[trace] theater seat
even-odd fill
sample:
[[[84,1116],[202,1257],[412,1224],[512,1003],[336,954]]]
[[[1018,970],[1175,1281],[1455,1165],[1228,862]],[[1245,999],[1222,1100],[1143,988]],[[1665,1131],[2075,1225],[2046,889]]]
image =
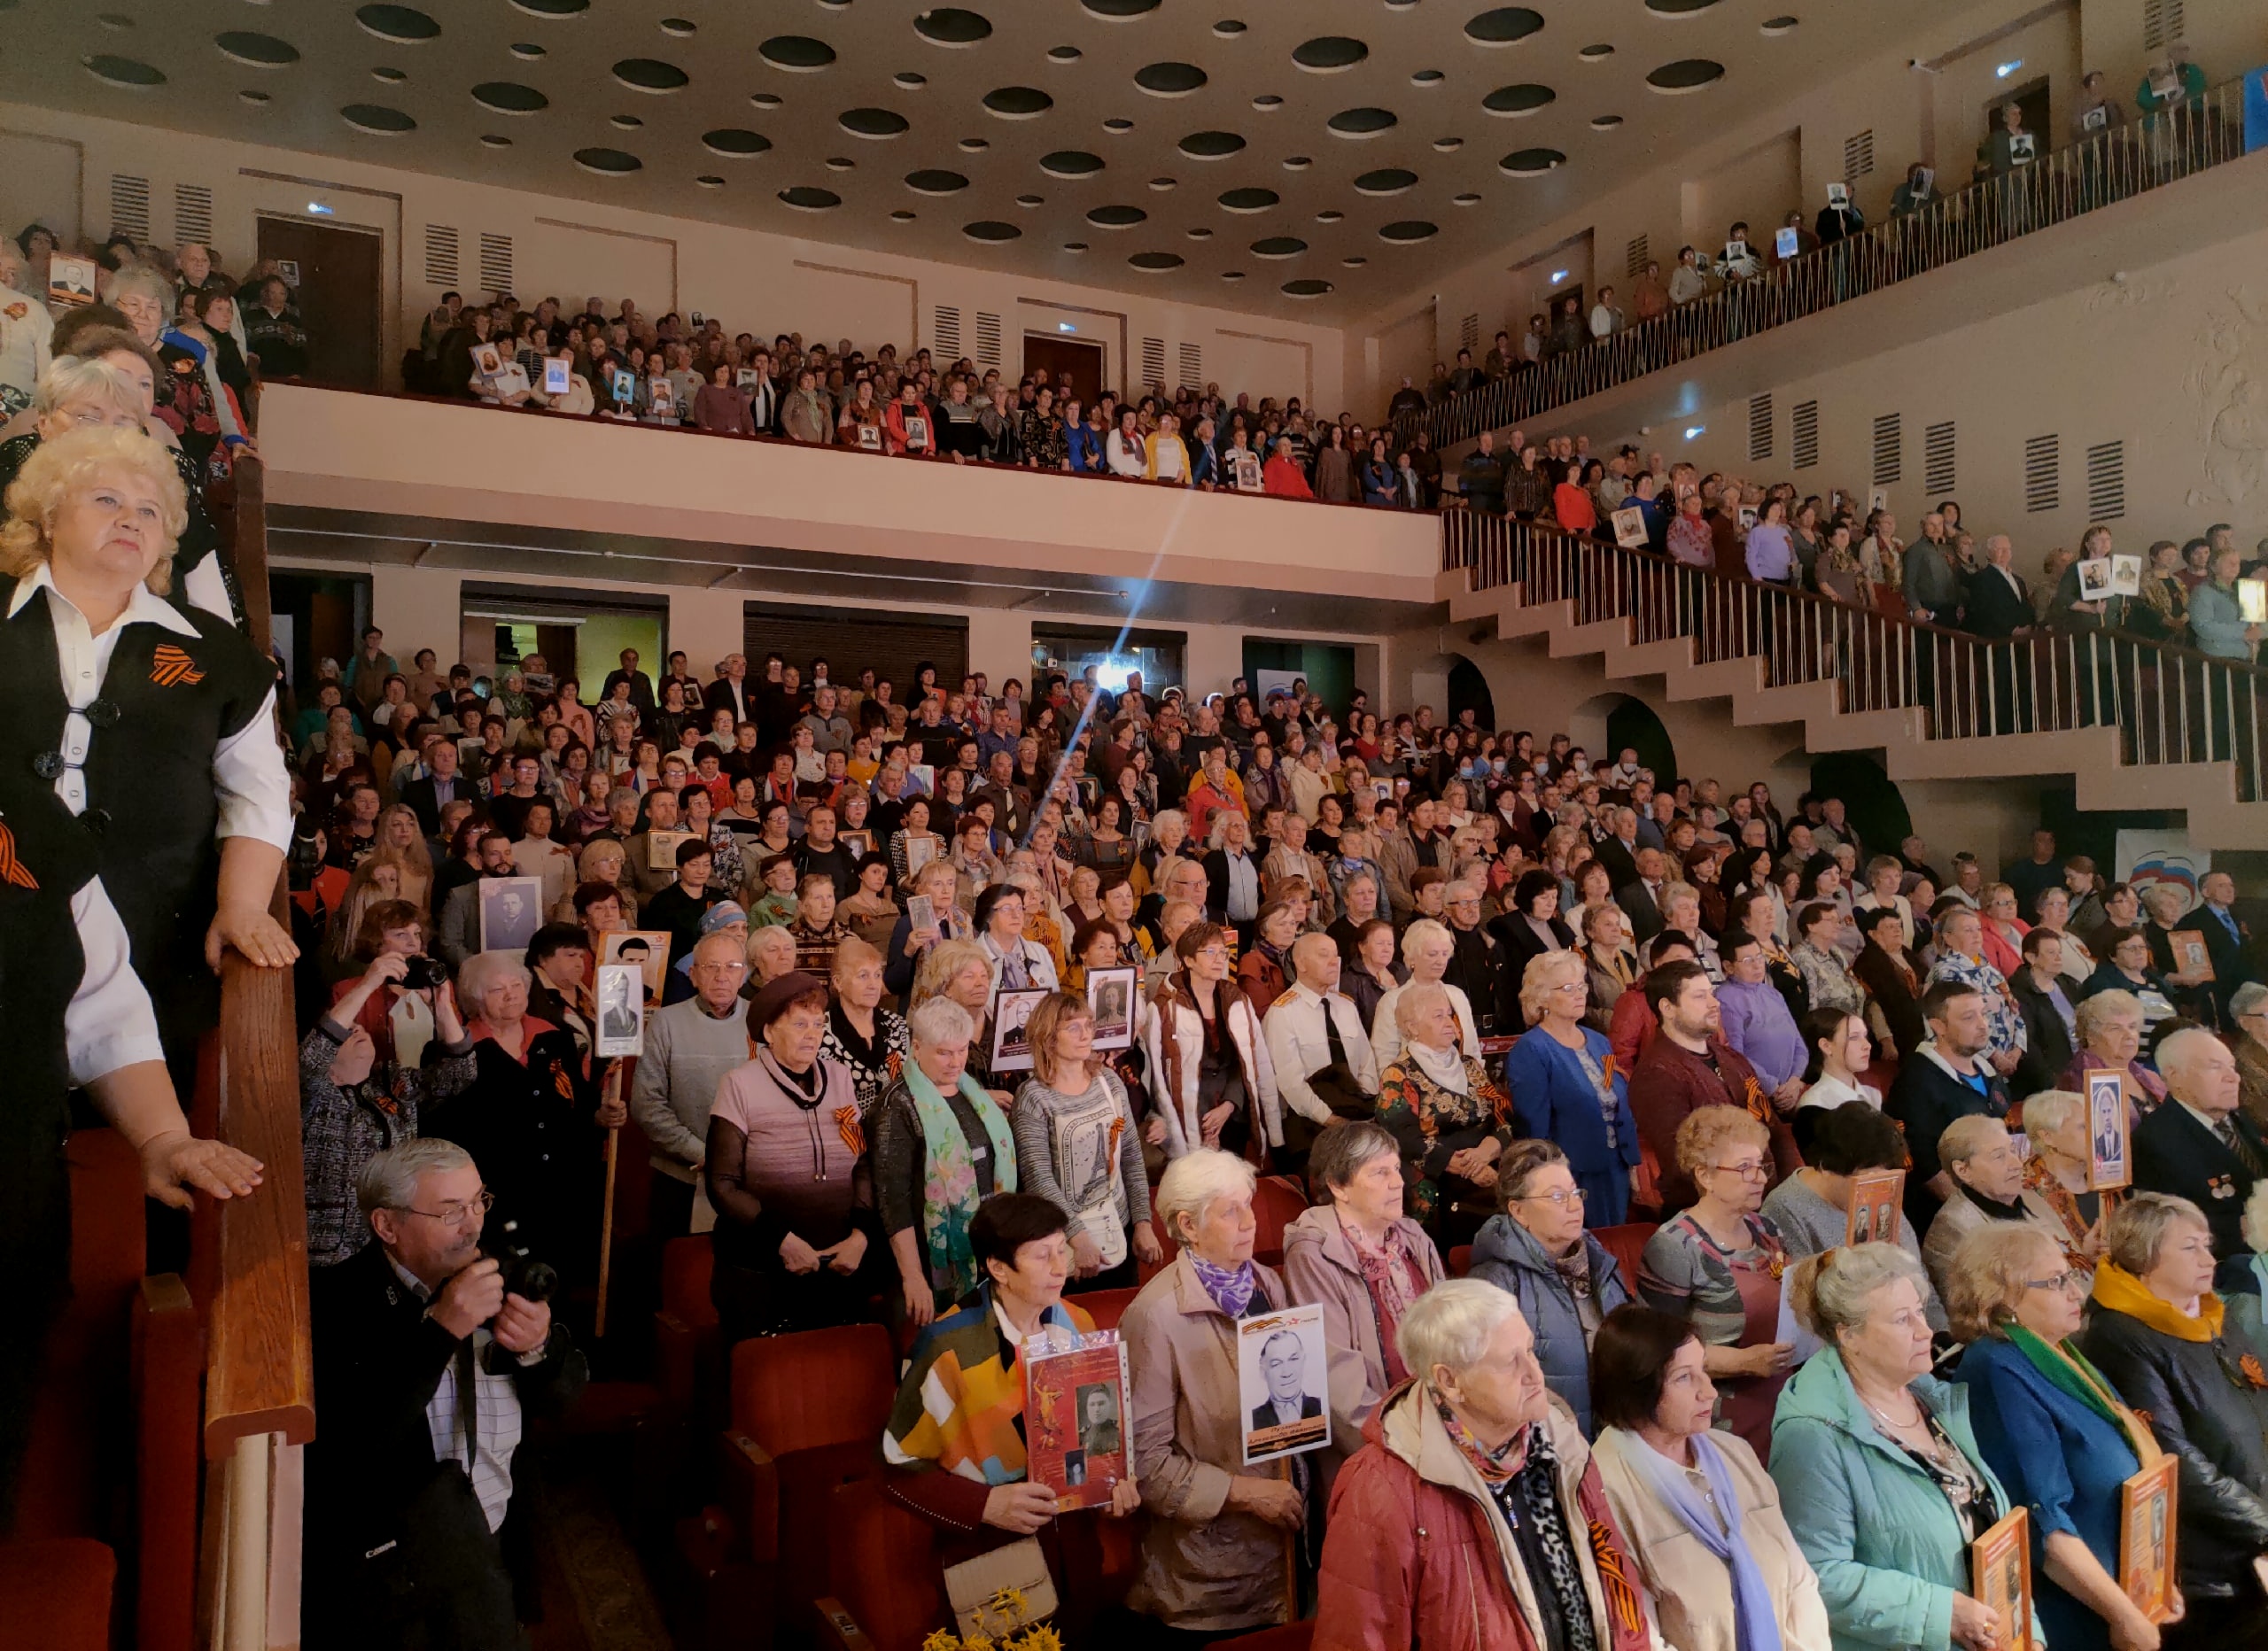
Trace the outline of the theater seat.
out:
[[[1621,1267],[1625,1284],[1635,1293],[1637,1288],[1640,1261],[1646,1243],[1658,1229],[1659,1224],[1653,1222],[1634,1222],[1592,1229],[1591,1234]]]
[[[1307,1651],[1312,1641],[1315,1627],[1314,1621],[1303,1621],[1254,1632],[1216,1643],[1215,1651]]]
[[[929,1522],[885,1496],[877,1480],[862,1480],[835,1488],[830,1509],[829,1593],[817,1601],[819,1644],[831,1651],[853,1651],[863,1645],[875,1651],[919,1651],[926,1637],[949,1618]]]
[[[1309,1206],[1306,1193],[1296,1180],[1289,1176],[1268,1175],[1260,1177],[1254,1190],[1254,1206],[1257,1229],[1254,1243],[1254,1260],[1262,1265],[1279,1268],[1283,1260],[1285,1229]]]
[[[1447,1275],[1452,1278],[1463,1278],[1469,1275],[1472,1264],[1473,1246],[1468,1244],[1451,1247],[1446,1259]]]
[[[718,1315],[710,1296],[714,1250],[710,1237],[705,1235],[671,1240],[663,1249],[660,1280],[661,1304],[655,1315],[656,1379],[665,1400],[676,1415],[700,1419],[722,1414],[723,1366],[718,1338]]]
[[[1650,1144],[1642,1140],[1639,1174],[1632,1193],[1631,1207],[1633,1214],[1658,1220],[1662,1213],[1659,1187],[1661,1167],[1658,1156]]]
[[[1069,1296],[1065,1300],[1090,1314],[1098,1330],[1117,1329],[1125,1312],[1139,1291],[1135,1287]]]
[[[0,1647],[16,1651],[109,1651],[111,1611],[116,1573],[115,1556],[107,1546],[89,1539],[63,1538],[0,1544],[0,1601],[4,1601],[4,1615],[0,1615]]]

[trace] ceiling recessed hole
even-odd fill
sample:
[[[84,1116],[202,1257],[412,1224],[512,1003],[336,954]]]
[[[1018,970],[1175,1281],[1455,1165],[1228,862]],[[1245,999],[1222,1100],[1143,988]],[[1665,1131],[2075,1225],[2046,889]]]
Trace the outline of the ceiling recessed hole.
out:
[[[750,102],[755,106],[765,109],[776,109],[781,106],[783,100],[779,95],[768,92],[757,92],[750,94]]]
[[[633,58],[617,61],[611,71],[617,81],[632,89],[655,94],[664,94],[680,89],[689,83],[689,74],[675,66],[657,59]]]
[[[1211,229],[1200,226],[1185,231],[1188,238],[1194,240],[1204,240],[1211,238],[1215,233]]]
[[[602,175],[624,176],[641,170],[642,163],[638,157],[623,151],[608,147],[593,147],[576,150],[571,157],[579,167]]]
[[[1453,205],[1462,207],[1467,207],[1480,204],[1483,198],[1481,195],[1470,191],[1458,194],[1453,199]]]
[[[579,14],[588,9],[590,0],[510,0],[517,9],[532,15],[546,17],[563,17]]]
[[[1593,117],[1589,123],[1594,129],[1609,130],[1621,126],[1626,117],[1617,114],[1607,113]]]
[[[917,15],[913,20],[915,32],[934,44],[956,48],[972,46],[988,38],[994,32],[990,19],[979,12],[961,7],[937,7]]]
[[[931,168],[917,170],[907,174],[904,181],[908,188],[921,195],[942,196],[956,193],[969,188],[970,180],[965,175],[950,170]]]
[[[1379,233],[1381,239],[1391,243],[1408,244],[1426,240],[1439,233],[1438,226],[1431,221],[1418,220],[1407,220],[1391,222],[1382,227]]]
[[[1343,258],[1341,261],[1344,267],[1351,268],[1362,267],[1367,264],[1368,260],[1366,257],[1360,255],[1353,255]]]
[[[1693,15],[1706,10],[1718,4],[1720,0],[1644,0],[1646,11],[1657,15],[1667,17],[1682,17]]]
[[[1412,73],[1411,82],[1416,87],[1428,88],[1441,84],[1446,78],[1442,71],[1436,69],[1422,69]]]
[[[1045,198],[1037,194],[1026,193],[1016,196],[1016,205],[1029,209],[1037,207],[1045,204]]]
[[[789,187],[778,192],[778,198],[786,205],[797,210],[811,212],[824,212],[841,205],[841,197],[833,191],[820,187],[804,185]]]
[[[1333,209],[1327,209],[1316,213],[1316,221],[1324,224],[1334,224],[1342,221],[1345,215],[1342,212]]]
[[[1146,65],[1135,73],[1134,81],[1138,88],[1153,96],[1168,97],[1187,96],[1203,88],[1208,80],[1206,73],[1195,65],[1177,61],[1163,61]]]
[[[1217,36],[1223,38],[1233,38],[1247,32],[1248,27],[1243,20],[1233,19],[1223,19],[1214,24],[1212,32]]]
[[[917,90],[926,86],[928,82],[926,76],[915,72],[902,72],[893,76],[893,83],[902,89]]]
[[[1209,130],[1190,134],[1181,140],[1178,146],[1182,153],[1196,159],[1219,159],[1234,154],[1246,148],[1246,140],[1239,135],[1227,131]]]
[[[1270,94],[1256,95],[1252,101],[1252,105],[1256,111],[1271,112],[1283,106],[1285,100],[1281,96]]]
[[[672,17],[661,19],[659,25],[663,32],[677,38],[690,37],[697,32],[697,25],[689,19]]]
[[[1252,244],[1249,250],[1254,256],[1269,260],[1284,260],[1296,257],[1308,251],[1308,243],[1294,236],[1280,236],[1263,238]]]
[[[1078,47],[1066,44],[1051,48],[1046,55],[1052,61],[1060,64],[1067,64],[1078,61],[1084,54]]]
[[[855,168],[856,162],[846,157],[830,157],[824,163],[829,170],[839,172],[848,171]]]
[[[373,78],[383,83],[394,84],[405,82],[408,77],[406,72],[397,67],[381,66],[373,68],[371,72]]]
[[[470,93],[478,103],[495,112],[518,115],[538,113],[548,106],[548,98],[539,89],[521,83],[507,81],[489,81],[475,84]]]
[[[1052,105],[1052,97],[1038,89],[1021,86],[1012,86],[997,89],[987,93],[983,100],[984,107],[997,116],[1006,119],[1029,119],[1046,112]]]
[[[1610,43],[1597,43],[1580,48],[1577,56],[1582,60],[1588,62],[1602,61],[1613,55],[1615,49]]]
[[[958,147],[965,152],[973,153],[982,152],[989,149],[990,145],[989,140],[977,136],[970,136],[959,141]]]
[[[1038,164],[1043,171],[1053,176],[1063,178],[1084,177],[1101,172],[1106,167],[1102,158],[1089,151],[1065,150],[1051,152],[1042,157]]]
[[[1127,20],[1145,15],[1157,10],[1162,0],[1080,0],[1084,9],[1096,17],[1114,20]]]
[[[1679,59],[1664,65],[1647,74],[1646,83],[1651,89],[1668,95],[1697,91],[1722,78],[1725,73],[1724,65],[1715,61],[1703,58]]]
[[[1097,205],[1086,213],[1087,221],[1097,227],[1116,230],[1133,227],[1146,221],[1147,213],[1131,205]]]
[[[352,104],[340,108],[340,115],[349,125],[367,133],[381,136],[398,136],[408,133],[416,129],[416,121],[406,112],[388,106],[369,104]]]
[[[1000,243],[1020,238],[1022,231],[1013,224],[998,221],[978,221],[963,225],[962,232],[966,237],[976,241],[989,243]]]
[[[1225,191],[1218,198],[1218,203],[1224,210],[1239,213],[1254,213],[1266,211],[1279,204],[1280,197],[1276,191],[1263,188],[1246,187]]]
[[[517,43],[510,46],[509,50],[514,57],[531,61],[540,59],[547,55],[547,48],[532,43]]]
[[[1768,36],[1775,37],[1791,32],[1798,26],[1799,20],[1795,15],[1780,15],[1764,20],[1760,27],[1760,32]]]
[[[484,145],[493,148],[511,147],[513,142],[509,137],[495,134],[484,134],[479,140]]]
[[[1363,106],[1341,111],[1330,117],[1325,125],[1334,135],[1352,138],[1365,138],[1376,136],[1392,128],[1397,122],[1396,117],[1388,110],[1373,106]]]
[[[238,62],[258,67],[283,67],[297,62],[300,56],[299,50],[289,43],[275,36],[252,31],[226,31],[215,36],[215,45],[222,54]]]
[[[1562,151],[1546,147],[1534,147],[1515,151],[1503,158],[1498,164],[1501,169],[1512,176],[1528,176],[1542,175],[1565,163],[1566,157]]]
[[[427,13],[408,6],[388,4],[373,4],[361,6],[354,14],[357,22],[365,31],[384,39],[408,43],[422,43],[438,37],[441,32],[439,22]]]
[[[1062,251],[1073,253],[1084,253],[1089,250],[1088,243],[1076,241],[1062,243]]]
[[[1327,295],[1334,290],[1332,283],[1317,278],[1302,278],[1285,283],[1279,289],[1285,296],[1295,298],[1317,298]]]
[[[1484,97],[1482,106],[1487,112],[1500,117],[1518,117],[1533,113],[1554,102],[1557,95],[1550,87],[1536,83],[1521,83],[1495,89]]]
[[[134,19],[124,14],[111,12],[102,14],[97,19],[102,27],[115,31],[123,31],[130,29],[135,26]],[[11,4],[0,5],[0,10],[13,10],[12,0]]]
[[[625,113],[610,117],[610,123],[619,129],[633,130],[641,128],[643,125],[642,118]]]
[[[1310,168],[1313,164],[1311,158],[1301,154],[1285,158],[1281,164],[1285,170],[1294,172],[1303,172]]]
[[[1309,39],[1294,48],[1291,55],[1295,65],[1314,73],[1335,73],[1351,68],[1363,62],[1368,56],[1369,48],[1362,40],[1342,35],[1325,35]]]
[[[713,190],[725,188],[726,181],[720,174],[697,174],[695,181],[698,187]]]
[[[833,65],[838,58],[835,50],[825,42],[808,36],[784,35],[765,39],[757,48],[759,58],[773,67],[789,72],[808,73],[822,70]]]
[[[764,152],[772,147],[771,141],[757,132],[744,128],[718,128],[703,134],[701,140],[703,146],[717,154],[735,158],[745,158]]]
[[[239,99],[248,105],[257,107],[268,105],[271,100],[270,95],[264,91],[247,89],[238,92]]]
[[[1161,192],[1168,191],[1177,187],[1177,180],[1169,176],[1162,176],[1150,179],[1148,186],[1152,190]]]
[[[1102,122],[1104,129],[1115,135],[1121,135],[1132,129],[1134,124],[1131,120],[1121,117],[1107,119]]]
[[[1491,9],[1476,14],[1465,24],[1464,34],[1474,43],[1487,47],[1506,47],[1541,30],[1545,21],[1540,13],[1526,7],[1511,6]]]
[[[1354,188],[1360,193],[1374,196],[1389,196],[1407,190],[1418,182],[1418,174],[1405,168],[1387,167],[1367,172],[1357,176],[1354,182]]]
[[[153,66],[133,59],[109,54],[95,54],[82,59],[83,66],[97,79],[114,86],[139,89],[153,88],[166,83],[167,76]]]
[[[1463,147],[1464,141],[1461,137],[1449,136],[1434,140],[1432,146],[1437,151],[1446,153],[1455,152]]]
[[[843,112],[838,118],[840,126],[851,135],[873,140],[884,140],[902,135],[909,129],[910,124],[906,118],[891,110],[876,107],[860,107]]]
[[[1183,267],[1185,261],[1180,255],[1163,252],[1145,252],[1130,255],[1127,260],[1130,266],[1137,270],[1153,273],[1169,271]]]
[[[905,209],[893,210],[889,215],[893,222],[905,223],[914,221],[917,216],[913,212]]]

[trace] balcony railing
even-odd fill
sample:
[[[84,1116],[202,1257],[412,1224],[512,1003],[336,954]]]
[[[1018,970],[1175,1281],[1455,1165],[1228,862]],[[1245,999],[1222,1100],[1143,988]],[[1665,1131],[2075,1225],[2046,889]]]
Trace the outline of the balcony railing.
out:
[[[1624,620],[1632,645],[1690,639],[1693,663],[1760,660],[1766,688],[1818,683],[1834,686],[1840,712],[1920,711],[1923,739],[1937,740],[2107,728],[2117,731],[2121,762],[2139,766],[2232,763],[2238,802],[2264,801],[2260,737],[2268,675],[2254,665],[2108,631],[2038,628],[2024,636],[1992,640],[1802,592],[1740,578],[1509,518],[1453,510],[1443,515],[1443,570],[1464,570],[1472,591],[1510,589],[1520,608],[1570,602],[1576,625]]]
[[[1601,339],[1432,407],[1407,411],[1392,421],[1396,442],[1410,442],[1422,428],[1438,448],[1511,426],[1710,352],[2238,158],[2245,152],[2241,79],[2209,89],[2202,97],[2042,156],[2009,174],[1969,185],[1909,214],[1894,218]]]

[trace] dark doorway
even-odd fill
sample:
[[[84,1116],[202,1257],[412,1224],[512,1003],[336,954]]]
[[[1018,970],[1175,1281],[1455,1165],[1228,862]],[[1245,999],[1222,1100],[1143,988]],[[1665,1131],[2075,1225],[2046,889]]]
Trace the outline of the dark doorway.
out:
[[[1593,754],[1596,761],[1611,764],[1619,761],[1622,749],[1635,749],[1640,767],[1651,771],[1658,787],[1667,790],[1673,784],[1678,773],[1673,741],[1665,725],[1651,708],[1640,700],[1626,697],[1608,712],[1604,752]]]
[[[279,260],[298,274],[292,298],[309,336],[308,382],[341,388],[374,391],[381,388],[383,290],[382,267],[383,238],[376,229],[314,222],[298,218],[261,214],[259,219],[259,258]]]
[[[1815,757],[1811,768],[1811,792],[1821,799],[1838,798],[1844,802],[1851,823],[1855,826],[1868,854],[1893,853],[1913,831],[1911,818],[1899,788],[1875,758],[1857,753],[1832,753]]]
[[[1475,712],[1475,725],[1483,730],[1494,732],[1497,725],[1492,694],[1484,674],[1469,660],[1460,655],[1454,656],[1448,676],[1447,721],[1453,725],[1468,708]]]
[[[268,579],[274,639],[289,668],[291,687],[303,696],[315,680],[316,663],[326,658],[344,663],[353,656],[361,628],[370,622],[371,583],[367,576],[345,577],[279,570],[271,573]]]
[[[1984,142],[1989,144],[1992,133],[2000,128],[2003,108],[2014,102],[2022,112],[2023,131],[2034,135],[2036,157],[2042,158],[2057,143],[2050,122],[2050,81],[2044,76],[2011,87],[2005,87],[1986,104],[1984,112]]]
[[[1103,384],[1105,351],[1101,345],[1055,335],[1029,334],[1024,337],[1022,371],[1027,376],[1045,368],[1061,399],[1063,384],[1068,383],[1084,406],[1091,406]]]

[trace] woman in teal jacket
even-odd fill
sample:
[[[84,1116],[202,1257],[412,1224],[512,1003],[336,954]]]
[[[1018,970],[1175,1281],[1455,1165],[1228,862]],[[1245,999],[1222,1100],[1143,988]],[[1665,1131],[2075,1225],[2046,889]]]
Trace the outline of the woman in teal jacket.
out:
[[[1969,1594],[1969,1545],[2008,1512],[2008,1496],[1981,1459],[1968,1418],[1966,1391],[1930,1376],[1930,1329],[1922,1306],[1922,1270],[1900,1247],[1874,1244],[1831,1250],[1798,1264],[1790,1293],[1799,1322],[1828,1344],[1799,1369],[1780,1395],[1769,1464],[1791,1530],[1819,1577],[1836,1648],[1915,1647],[1921,1651],[2012,1651],[1991,1612]]]

